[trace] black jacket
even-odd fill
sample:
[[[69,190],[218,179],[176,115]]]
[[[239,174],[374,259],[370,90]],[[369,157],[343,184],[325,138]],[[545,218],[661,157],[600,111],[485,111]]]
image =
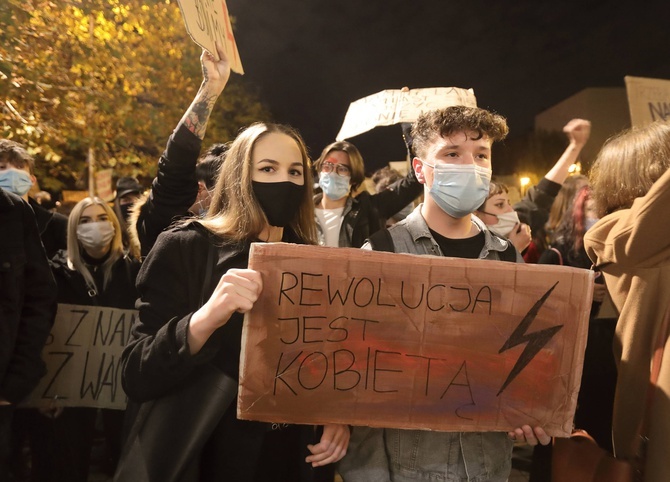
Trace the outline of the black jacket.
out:
[[[343,219],[339,235],[339,247],[353,247],[360,248],[372,234],[385,227],[385,221],[404,208],[423,192],[423,186],[416,177],[411,167],[406,177],[395,182],[385,190],[376,194],[370,194],[366,190],[354,197],[349,196],[343,212]],[[319,205],[324,194],[320,193],[314,197],[315,205]],[[324,237],[322,229],[317,220],[320,238]]]
[[[544,232],[544,227],[549,218],[550,209],[562,185],[544,178],[535,186],[529,188],[523,199],[514,205],[514,209],[518,214],[520,221],[529,225],[533,234],[541,231]]]
[[[48,259],[50,259],[56,254],[58,250],[67,249],[67,232],[68,218],[60,213],[55,213],[46,209],[40,205],[33,199],[29,197],[29,203],[35,213],[39,234],[45,249]]]
[[[26,397],[45,373],[45,365],[41,358],[41,352],[52,326],[56,309],[56,286],[40,239],[34,214],[30,206],[18,197],[0,188],[0,398],[15,403]]]
[[[72,270],[67,266],[66,255],[65,251],[61,251],[52,259],[51,264],[58,287],[58,303],[119,308],[120,309],[134,309],[137,298],[137,291],[135,287],[135,282],[140,266],[138,261],[127,255],[118,259],[112,268],[112,276],[107,286],[103,287],[103,275],[102,270],[93,266],[88,267],[96,283],[97,288],[96,292],[91,292],[88,287],[83,276],[77,271]]]
[[[160,235],[154,247],[144,262],[137,278],[139,321],[132,329],[131,338],[123,354],[123,385],[128,396],[135,401],[145,401],[159,397],[188,383],[193,372],[199,365],[211,362],[237,380],[243,316],[237,313],[211,337],[198,354],[190,355],[187,340],[187,331],[191,315],[209,298],[222,275],[231,268],[247,268],[250,243],[236,244],[223,244],[221,239],[211,234],[198,223],[191,223],[184,227],[170,228]],[[216,264],[211,276],[211,286],[203,288],[202,283],[205,278],[208,248],[213,242],[221,246],[216,249]]]
[[[170,137],[158,164],[158,173],[152,183],[151,192],[147,200],[140,209],[136,225],[138,238],[141,246],[141,256],[145,257],[154,245],[159,234],[171,224],[175,219],[189,215],[189,209],[195,201],[198,191],[198,185],[195,172],[196,163],[201,149],[202,141],[180,123]]]
[[[196,355],[190,355],[187,339],[187,331],[191,315],[208,299],[224,273],[232,268],[247,268],[250,243],[229,243],[210,233],[195,221],[186,226],[171,228],[162,233],[141,268],[137,282],[140,298],[138,305],[140,316],[131,332],[131,338],[123,354],[123,387],[131,402],[146,401],[177,393],[191,387],[208,364],[214,365],[237,380],[238,376],[243,315],[235,313],[227,323],[215,332]],[[198,459],[200,474],[197,480],[233,480],[241,482],[256,480],[258,472],[269,465],[274,469],[274,464],[296,468],[300,474],[288,478],[281,476],[277,466],[276,480],[310,481],[315,480],[333,480],[332,465],[313,470],[303,462],[307,443],[316,443],[314,430],[308,426],[295,426],[285,431],[269,432],[269,424],[237,420],[235,404],[231,404],[206,441],[206,445]],[[263,447],[270,432],[270,438],[290,456],[268,457]],[[202,287],[206,278],[208,253],[214,243],[216,263],[211,274],[209,286]],[[203,412],[202,399],[192,400],[189,409]],[[285,241],[295,241],[285,229]],[[291,434],[297,434],[296,439],[291,438]]]

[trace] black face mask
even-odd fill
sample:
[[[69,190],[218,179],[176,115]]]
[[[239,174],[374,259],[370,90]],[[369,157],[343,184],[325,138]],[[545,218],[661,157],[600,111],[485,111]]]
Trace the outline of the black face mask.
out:
[[[278,182],[260,182],[252,181],[252,187],[254,194],[259,202],[271,226],[282,227],[288,226],[295,218],[298,213],[300,205],[304,195],[305,186],[296,184],[290,181]]]
[[[126,223],[129,224],[130,212],[131,209],[133,205],[132,203],[130,204],[120,205],[119,208],[122,216]]]

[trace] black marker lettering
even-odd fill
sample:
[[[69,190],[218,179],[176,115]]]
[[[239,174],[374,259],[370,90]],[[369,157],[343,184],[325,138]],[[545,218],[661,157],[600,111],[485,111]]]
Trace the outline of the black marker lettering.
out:
[[[282,272],[281,284],[278,302],[278,305],[281,306],[282,296],[286,297],[286,298],[293,306],[295,303],[286,293],[286,292],[295,288],[298,283],[298,279],[296,275],[292,273],[288,272]],[[292,277],[294,284],[286,289],[284,283],[287,276]]]

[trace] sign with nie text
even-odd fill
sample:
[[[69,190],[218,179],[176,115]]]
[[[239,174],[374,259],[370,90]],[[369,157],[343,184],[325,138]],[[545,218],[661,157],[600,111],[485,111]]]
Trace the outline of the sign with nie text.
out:
[[[385,90],[363,98],[351,103],[345,116],[342,127],[336,137],[338,141],[348,139],[368,131],[377,126],[387,126],[405,122],[414,123],[422,113],[447,107],[461,105],[469,107],[477,107],[476,100],[473,90],[454,87]]]
[[[569,436],[579,389],[592,295],[593,272],[574,268],[376,252],[363,250],[280,244],[252,244],[249,267],[262,273],[263,292],[244,322],[237,417],[242,419],[305,424],[339,423],[368,426],[447,431],[506,431],[525,424],[542,426],[553,436]]]

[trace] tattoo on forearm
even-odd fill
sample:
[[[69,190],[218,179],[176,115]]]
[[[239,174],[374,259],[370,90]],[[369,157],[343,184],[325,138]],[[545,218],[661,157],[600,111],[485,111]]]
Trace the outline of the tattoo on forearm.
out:
[[[204,138],[205,133],[208,120],[217,98],[215,95],[206,95],[197,101],[193,103],[187,112],[184,119],[184,123],[188,129],[201,139]]]

